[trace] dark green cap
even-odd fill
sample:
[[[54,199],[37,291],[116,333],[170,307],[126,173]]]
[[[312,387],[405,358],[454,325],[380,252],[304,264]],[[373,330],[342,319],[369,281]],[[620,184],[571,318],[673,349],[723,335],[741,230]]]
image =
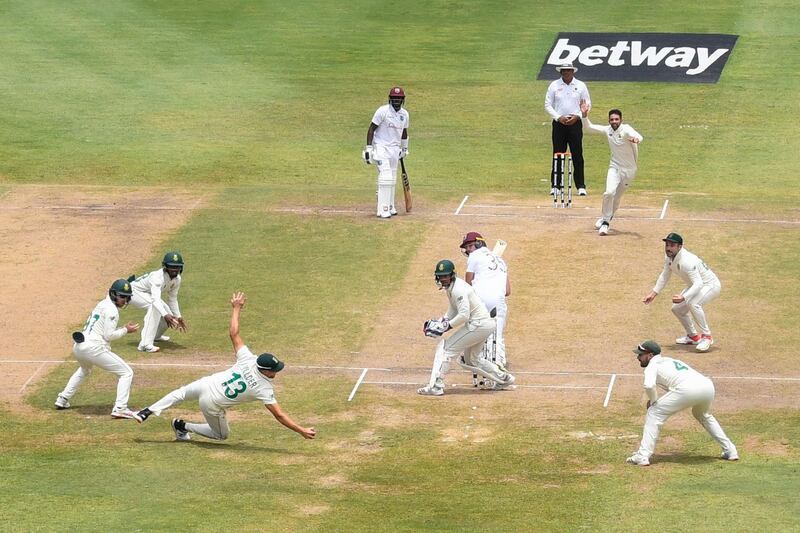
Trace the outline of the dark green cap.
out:
[[[638,345],[633,351],[637,356],[646,353],[651,353],[658,356],[661,352],[661,346],[656,342],[652,340],[647,340]]]
[[[678,244],[683,245],[683,238],[678,234],[673,232],[673,233],[668,234],[666,238],[662,239],[662,241],[667,242],[673,242]]]
[[[268,353],[264,353],[259,355],[256,362],[259,369],[267,370],[271,371],[278,372],[284,368],[284,363],[277,359],[273,354]]]

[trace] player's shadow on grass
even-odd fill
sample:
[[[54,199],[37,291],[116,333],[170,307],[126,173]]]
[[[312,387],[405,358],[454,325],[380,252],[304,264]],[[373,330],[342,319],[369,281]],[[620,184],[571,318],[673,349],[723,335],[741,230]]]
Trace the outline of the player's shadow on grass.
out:
[[[113,402],[108,404],[100,405],[84,405],[74,406],[69,410],[79,413],[83,415],[105,415],[109,417],[113,408]],[[125,420],[124,418],[119,420]]]
[[[672,455],[662,456],[656,455],[651,460],[651,464],[665,464],[669,463],[673,464],[690,465],[700,465],[712,463],[720,460],[719,458],[710,456],[676,454],[678,455]]]
[[[612,229],[605,237],[628,237],[633,238],[636,240],[643,240],[644,237],[639,233],[634,231],[624,231],[616,229]]]
[[[166,440],[148,439],[137,437],[132,440],[138,444],[152,445],[177,446],[191,446],[208,449],[255,453],[272,453],[284,455],[297,455],[297,451],[281,448],[275,448],[253,445],[240,441],[236,442],[220,441],[199,440],[199,438],[184,442],[180,442],[175,440]]]

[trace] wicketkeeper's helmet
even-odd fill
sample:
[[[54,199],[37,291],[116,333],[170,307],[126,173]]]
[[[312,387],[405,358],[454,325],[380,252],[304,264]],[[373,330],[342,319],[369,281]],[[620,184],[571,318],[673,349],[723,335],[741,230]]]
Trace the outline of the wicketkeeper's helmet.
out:
[[[132,296],[132,290],[129,282],[125,279],[118,279],[113,282],[108,292],[109,295],[113,302],[118,297],[126,297],[129,301]]]
[[[445,259],[438,262],[435,268],[435,280],[436,284],[440,289],[446,287],[441,283],[440,278],[447,276],[455,276],[455,267],[452,261]],[[450,284],[452,284],[452,280],[451,278]]]

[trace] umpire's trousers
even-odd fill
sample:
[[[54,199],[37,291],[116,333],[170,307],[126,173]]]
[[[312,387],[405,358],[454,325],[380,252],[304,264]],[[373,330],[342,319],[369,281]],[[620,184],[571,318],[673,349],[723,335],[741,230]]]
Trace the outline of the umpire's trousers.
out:
[[[576,188],[585,188],[584,169],[584,160],[582,150],[582,121],[578,119],[575,124],[568,126],[564,125],[557,121],[552,121],[552,144],[554,153],[567,151],[567,146],[572,156],[574,172],[574,181]],[[552,187],[556,186],[555,170],[551,168],[551,183]],[[565,175],[565,186],[566,184],[566,173]]]

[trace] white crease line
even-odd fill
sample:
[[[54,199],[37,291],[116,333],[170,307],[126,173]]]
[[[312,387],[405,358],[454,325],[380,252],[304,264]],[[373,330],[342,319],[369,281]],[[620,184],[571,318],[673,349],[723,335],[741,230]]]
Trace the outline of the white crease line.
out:
[[[607,407],[610,400],[611,395],[612,391],[616,378],[616,374],[612,374],[608,387],[603,406],[605,408]]]
[[[354,386],[347,400],[349,403],[353,399],[359,387],[363,381],[369,369],[365,367],[362,372]]]
[[[509,209],[546,209],[553,210],[552,204],[546,205],[534,205],[536,206],[526,205],[498,204],[470,204],[470,208]],[[653,207],[622,207],[616,212],[620,213],[628,211],[652,211]],[[579,209],[588,210],[596,210],[596,207],[583,206],[585,207],[573,207],[570,209],[581,210]]]
[[[519,388],[544,389],[575,389],[579,390],[596,389],[605,390],[606,386],[571,386],[549,385],[514,385],[514,387]],[[393,381],[364,381],[363,384],[386,385],[408,385],[419,386],[423,383],[417,382]],[[451,387],[462,388],[476,388],[471,384],[463,384],[455,383],[450,385]]]
[[[540,214],[500,213],[460,213],[459,216],[470,216],[487,218],[509,218],[532,219],[572,219],[577,220],[594,218],[596,215],[585,216],[581,215],[569,215],[560,210],[556,214],[555,210],[550,210],[554,213],[552,215]],[[792,225],[800,225],[800,220],[764,219],[739,219],[717,218],[701,218],[680,217],[669,220],[681,222],[702,222],[727,223],[779,224]],[[659,217],[625,217],[624,220],[635,221],[646,221],[659,220]]]
[[[466,195],[465,196],[457,209],[454,214],[457,215],[458,215],[463,207],[467,201],[469,197],[470,196]]]
[[[46,363],[47,362],[43,362],[34,372],[22,386],[19,392],[22,393],[31,382],[44,367]]]
[[[666,213],[669,202],[669,199],[665,199],[661,213],[659,218],[664,220]]]

